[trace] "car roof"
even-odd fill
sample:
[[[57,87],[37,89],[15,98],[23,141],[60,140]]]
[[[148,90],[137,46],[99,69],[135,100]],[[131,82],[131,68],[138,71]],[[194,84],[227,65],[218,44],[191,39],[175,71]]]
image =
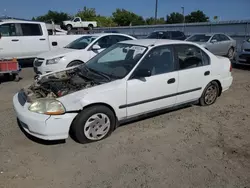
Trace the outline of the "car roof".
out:
[[[119,43],[130,44],[135,45],[148,47],[149,46],[156,46],[172,44],[194,44],[194,43],[186,41],[173,40],[163,39],[136,39],[138,40],[133,40],[123,41]]]
[[[227,35],[223,33],[195,33],[191,35],[202,35],[211,36],[216,34],[220,34]]]
[[[184,33],[182,31],[176,30],[157,30],[153,31],[153,33],[158,32],[179,32]]]
[[[127,36],[134,38],[134,37],[131,36],[126,34],[118,33],[95,33],[91,34],[86,34],[88,35],[98,37],[105,36],[114,35]]]
[[[2,19],[1,21],[0,19],[0,24],[11,23],[32,23],[30,24],[35,23],[39,23],[40,24],[45,22],[33,21],[28,21],[22,20],[8,19]]]

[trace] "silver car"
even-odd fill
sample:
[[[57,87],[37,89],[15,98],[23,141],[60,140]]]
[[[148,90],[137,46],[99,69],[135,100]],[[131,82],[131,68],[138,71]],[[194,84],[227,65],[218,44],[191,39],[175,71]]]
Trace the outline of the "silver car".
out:
[[[185,40],[188,41],[196,43],[201,45],[205,48],[211,52],[216,55],[226,56],[230,59],[233,59],[236,48],[236,41],[230,37],[224,34],[219,33],[216,33],[212,34],[196,34],[192,35]]]
[[[246,40],[245,40],[242,45],[241,48],[241,49],[237,54],[235,63],[237,64],[250,65],[250,38]]]

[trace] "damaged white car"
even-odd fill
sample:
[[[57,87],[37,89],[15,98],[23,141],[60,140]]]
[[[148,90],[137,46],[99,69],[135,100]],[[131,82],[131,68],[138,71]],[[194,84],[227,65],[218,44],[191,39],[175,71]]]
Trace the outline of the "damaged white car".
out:
[[[69,68],[59,72],[49,73],[40,77],[31,85],[17,93],[13,98],[14,108],[21,125],[26,132],[36,137],[46,140],[51,140],[66,139],[71,131],[76,139],[81,143],[96,141],[103,139],[110,135],[121,121],[136,117],[148,113],[166,108],[171,108],[182,104],[199,101],[201,105],[209,105],[213,104],[221,93],[229,88],[232,83],[231,66],[229,59],[221,57],[217,57],[206,50],[193,43],[181,41],[161,40],[144,39],[120,42],[105,50],[84,64],[77,67]]]

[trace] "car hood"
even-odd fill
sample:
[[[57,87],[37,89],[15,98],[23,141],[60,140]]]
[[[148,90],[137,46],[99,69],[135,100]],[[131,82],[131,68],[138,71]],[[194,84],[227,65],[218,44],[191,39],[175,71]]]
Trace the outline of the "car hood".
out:
[[[74,49],[65,48],[61,48],[59,49],[58,49],[46,52],[38,55],[37,58],[50,59],[60,57],[65,55],[74,51],[78,51]]]

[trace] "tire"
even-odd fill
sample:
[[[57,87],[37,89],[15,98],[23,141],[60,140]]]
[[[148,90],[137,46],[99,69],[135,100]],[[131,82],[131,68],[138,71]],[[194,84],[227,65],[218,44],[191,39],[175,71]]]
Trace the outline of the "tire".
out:
[[[232,47],[230,47],[230,48],[228,51],[227,56],[231,61],[234,57],[234,48]]]
[[[93,25],[91,24],[89,24],[88,27],[89,30],[93,30]]]
[[[204,90],[202,95],[200,99],[199,100],[200,105],[203,106],[207,106],[211,105],[215,103],[219,95],[219,86],[217,82],[213,81],[209,83]]]
[[[78,60],[70,62],[67,66],[67,68],[70,67],[76,66],[84,63],[81,61],[76,61]]]
[[[71,31],[72,29],[72,25],[68,24],[67,27],[66,25],[67,31]]]
[[[78,114],[72,124],[71,129],[72,136],[76,139],[76,141],[82,144],[99,141],[106,138],[111,135],[111,134],[114,130],[116,126],[116,119],[115,115],[111,109],[105,106],[101,105],[97,105],[89,107],[88,107]],[[93,122],[97,121],[93,124],[90,123]]]

